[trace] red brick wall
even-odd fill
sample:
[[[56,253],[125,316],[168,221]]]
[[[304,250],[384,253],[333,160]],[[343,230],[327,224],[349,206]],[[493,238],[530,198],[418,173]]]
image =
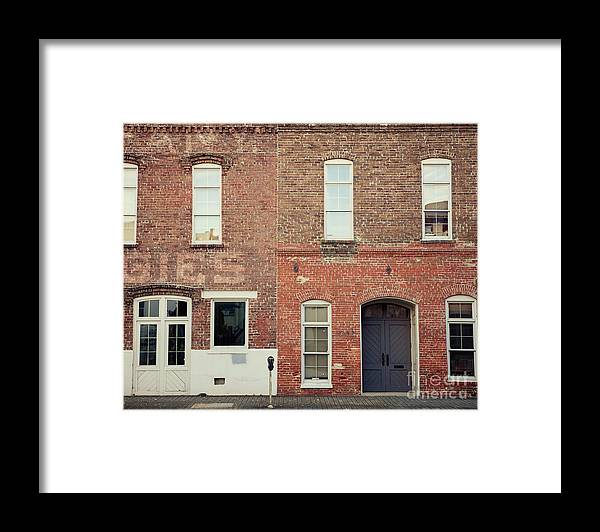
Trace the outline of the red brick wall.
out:
[[[132,298],[141,291],[155,290],[147,293],[171,293],[169,287],[151,288],[166,283],[190,288],[185,294],[193,298],[192,332],[192,350],[209,348],[210,303],[200,297],[201,289],[220,290],[257,290],[258,298],[249,303],[249,348],[273,348],[276,344],[276,325],[275,316],[276,294],[276,136],[274,127],[184,126],[170,125],[164,126],[124,125],[124,159],[139,165],[137,245],[124,249],[124,348],[132,349]],[[222,163],[222,247],[192,246],[192,164],[205,161]]]
[[[279,127],[278,140],[278,308],[278,392],[284,394],[359,394],[361,389],[360,358],[360,305],[375,298],[394,297],[418,303],[419,321],[419,352],[421,391],[467,389],[476,394],[476,385],[446,384],[447,372],[445,298],[461,294],[476,297],[477,189],[477,130],[475,125],[311,126],[286,125]],[[309,299],[324,299],[332,303],[332,389],[303,391],[300,387],[301,355],[300,304]],[[421,242],[421,159],[443,156],[452,160],[453,241],[440,243]],[[354,161],[354,245],[323,243],[323,162],[332,158],[345,158]]]

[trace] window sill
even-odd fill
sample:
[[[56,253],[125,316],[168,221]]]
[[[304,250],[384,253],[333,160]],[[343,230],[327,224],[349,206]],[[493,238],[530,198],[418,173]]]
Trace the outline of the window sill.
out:
[[[123,244],[124,248],[136,248],[138,247],[138,243],[125,243]]]
[[[232,347],[226,346],[210,346],[210,354],[222,355],[233,354],[243,354],[248,352],[248,346],[230,346]]]
[[[354,244],[358,242],[354,239],[322,239],[321,242],[323,244]]]
[[[450,243],[455,242],[453,238],[422,238],[420,243]]]
[[[332,384],[330,382],[318,383],[303,382],[301,385],[301,389],[329,389],[333,388]]]
[[[477,382],[477,378],[475,377],[465,377],[449,376],[447,380],[448,380],[449,383],[456,383],[473,382]]]
[[[192,243],[189,245],[193,248],[224,248],[224,244],[221,242],[217,243]]]

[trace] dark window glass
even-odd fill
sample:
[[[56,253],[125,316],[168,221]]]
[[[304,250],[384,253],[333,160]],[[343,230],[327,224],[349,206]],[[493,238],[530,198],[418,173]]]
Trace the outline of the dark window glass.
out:
[[[460,324],[452,324],[452,322],[449,326],[450,334],[450,336],[460,336]]]
[[[475,376],[474,363],[474,352],[460,351],[450,351],[450,376]]]
[[[425,211],[425,231],[426,235],[443,236],[448,236],[448,212],[442,211]]]
[[[246,325],[245,320],[245,302],[214,302],[214,346],[241,346],[245,345],[245,329]]]
[[[169,324],[168,329],[168,352],[167,361],[168,365],[185,365],[185,325],[181,324]]]
[[[451,336],[450,339],[450,348],[453,349],[460,349],[461,347],[461,338],[459,337],[455,337]]]
[[[449,309],[449,317],[452,318],[460,318],[461,316],[461,304],[459,303],[449,303],[448,307]]]
[[[178,300],[167,300],[167,317],[183,317],[187,316],[187,302]]]
[[[466,318],[472,318],[472,304],[470,303],[462,303],[460,304],[461,310],[461,316],[459,317]]]
[[[167,316],[171,317],[176,316],[177,316],[177,309],[178,305],[177,304],[177,300],[167,300]]]
[[[473,325],[471,324],[462,324],[462,336],[473,336]]]
[[[364,308],[363,315],[364,318],[383,318],[383,304],[374,304],[368,306]]]
[[[393,319],[408,319],[409,317],[408,313],[408,309],[405,308],[398,305],[392,304],[386,304],[386,318]]]
[[[149,301],[143,301],[139,302],[139,317],[159,317],[159,300],[151,300]]]
[[[156,341],[157,329],[156,325],[141,324],[140,327],[140,342],[139,365],[156,365]]]

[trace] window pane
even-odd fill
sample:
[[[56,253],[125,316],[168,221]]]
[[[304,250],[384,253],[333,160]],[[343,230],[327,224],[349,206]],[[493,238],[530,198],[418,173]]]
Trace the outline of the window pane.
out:
[[[124,186],[129,187],[137,187],[137,178],[138,172],[137,168],[124,168]]]
[[[423,185],[423,201],[425,210],[448,210],[450,194],[449,185],[439,184],[429,185]]]
[[[448,211],[427,211],[425,214],[425,234],[432,236],[448,236]]]
[[[309,339],[305,339],[305,349],[304,347],[305,352],[307,352],[312,353],[317,352],[317,341],[315,340]]]
[[[475,376],[474,365],[474,352],[454,351],[450,351],[450,374],[453,376]]]
[[[386,304],[386,318],[393,319],[409,319],[408,309],[395,304]]]
[[[364,318],[383,318],[384,312],[384,304],[373,304],[364,308],[363,315]]]
[[[220,188],[194,188],[194,212],[198,215],[220,215]]]
[[[328,350],[328,340],[326,339],[324,340],[317,340],[316,343],[316,352],[320,352],[320,353],[329,351]]]
[[[305,355],[305,365],[307,366],[311,366],[316,367],[317,365],[317,355]]]
[[[136,215],[136,202],[137,188],[124,188],[123,197],[123,214],[128,215]]]
[[[460,328],[460,324],[450,324],[449,326],[450,336],[460,336],[461,334]]]
[[[326,368],[317,368],[317,377],[320,379],[327,379],[328,377],[328,369]]]
[[[220,236],[220,216],[194,216],[194,240],[199,242],[218,241]]]
[[[461,327],[463,336],[473,336],[473,325],[471,324],[462,324]]]
[[[470,303],[460,303],[460,307],[461,317],[464,318],[471,318],[473,317],[472,310],[472,304]]]
[[[347,182],[351,181],[350,165],[346,164],[338,165],[340,164],[328,164],[325,166],[326,170],[326,182]]]
[[[423,178],[424,182],[450,182],[450,164],[423,164]]]
[[[177,365],[184,365],[185,363],[185,352],[180,352],[182,351],[178,352],[177,353]]]
[[[321,340],[326,339],[327,339],[327,327],[318,327],[316,331],[316,338]]]
[[[140,351],[139,360],[139,365],[148,365],[148,356],[147,352],[144,352]]]
[[[187,302],[185,301],[178,301],[178,316],[187,316]]]
[[[214,345],[219,346],[244,346],[246,341],[245,338],[245,302],[214,302]]]
[[[177,304],[177,300],[167,300],[167,316],[177,316],[177,309],[178,305]]]
[[[450,303],[448,304],[449,316],[451,318],[460,318],[461,316],[461,304],[459,303]]]
[[[175,365],[176,363],[176,353],[174,352],[169,352],[168,355],[168,365]]]
[[[150,300],[148,301],[139,301],[139,317],[159,317],[159,300]],[[142,327],[149,327],[146,325],[142,325]],[[151,327],[156,328],[153,324]]]
[[[194,187],[201,186],[220,186],[220,169],[204,168],[193,168],[193,183]]]
[[[136,216],[124,216],[123,237],[123,242],[135,242]]]
[[[317,357],[317,364],[315,364],[319,367],[323,367],[327,368],[328,366],[328,355],[316,355]]]
[[[453,349],[461,349],[461,338],[458,336],[451,336],[450,339],[450,348]]]
[[[328,322],[327,311],[327,307],[323,306],[324,307],[305,307],[305,322]]]
[[[305,370],[305,379],[308,379],[317,378],[317,368],[306,367]]]
[[[347,211],[352,210],[351,197],[351,184],[325,184],[326,202],[326,210],[336,210]]]
[[[331,239],[352,239],[353,230],[352,212],[326,212],[326,238]]]

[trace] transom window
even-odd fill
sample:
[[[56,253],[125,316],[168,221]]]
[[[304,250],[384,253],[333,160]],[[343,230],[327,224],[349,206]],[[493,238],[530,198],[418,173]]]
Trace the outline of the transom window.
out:
[[[209,163],[193,165],[193,235],[192,242],[200,244],[217,244],[221,242],[221,231],[222,223],[221,219],[222,175],[221,165]]]
[[[451,162],[446,159],[427,159],[422,162],[422,206],[423,238],[427,240],[450,240],[452,236],[451,203]]]
[[[476,380],[476,300],[467,296],[453,296],[446,301],[447,320],[447,342],[449,373],[450,380],[462,378],[470,380]]]
[[[136,244],[137,211],[138,170],[136,165],[125,163],[123,167],[123,240],[125,244]]]
[[[331,305],[323,301],[310,301],[302,304],[302,387],[331,387]]]
[[[325,182],[324,186],[325,204],[325,240],[353,240],[353,166],[352,161],[337,159],[327,161],[324,166]]]

